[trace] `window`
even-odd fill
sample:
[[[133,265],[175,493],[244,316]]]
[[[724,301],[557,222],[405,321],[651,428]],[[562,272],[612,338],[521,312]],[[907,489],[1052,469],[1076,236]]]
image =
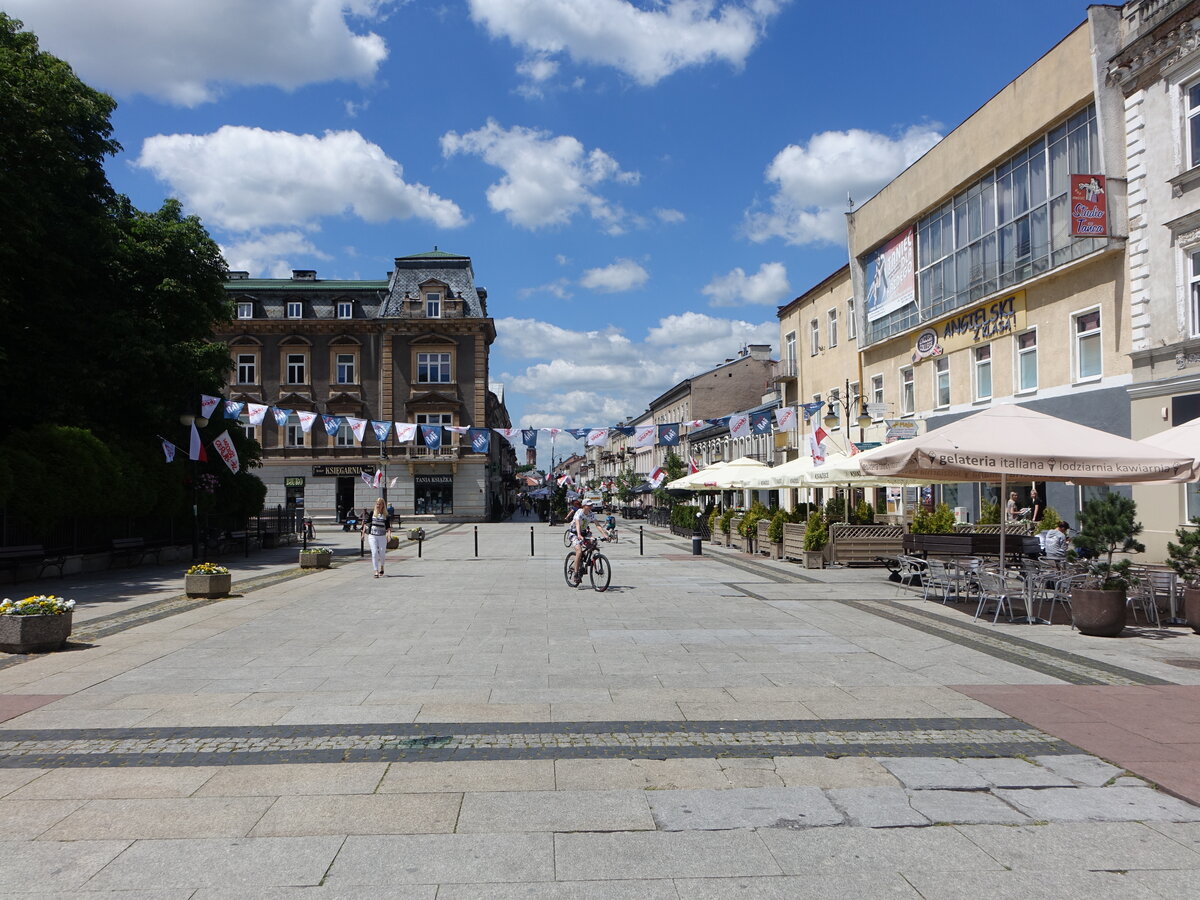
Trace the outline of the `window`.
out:
[[[286,305],[286,318],[302,318],[303,313],[302,302],[298,301],[289,301]]]
[[[306,355],[302,353],[288,353],[286,356],[286,384],[306,384]]]
[[[1200,250],[1189,254],[1189,280],[1190,316],[1191,320],[1190,325],[1192,337],[1200,336]]]
[[[453,415],[449,413],[420,413],[415,415],[415,424],[420,425],[453,425]],[[442,431],[442,447],[447,446],[454,434]],[[424,435],[418,427],[418,445],[424,445]]]
[[[336,308],[336,316],[340,319],[349,319],[353,318],[353,303],[350,301],[338,301]]]
[[[354,353],[338,353],[336,356],[336,372],[335,376],[337,384],[356,384],[356,358]]]
[[[871,394],[870,403],[878,405],[881,409],[885,403],[884,384],[884,378],[882,374],[872,376],[871,383]]]
[[[934,359],[934,373],[935,391],[934,404],[935,408],[947,408],[950,404],[950,383],[949,360],[946,356]]]
[[[847,338],[850,340],[856,340],[857,332],[855,302],[852,298],[847,301]]]
[[[300,424],[297,416],[294,414],[290,416],[285,428],[285,447],[304,447],[306,436]]]
[[[1195,167],[1200,164],[1200,82],[1187,88],[1185,97],[1186,103],[1188,154],[1188,167]]]
[[[237,383],[240,384],[250,385],[257,384],[257,358],[256,354],[250,353],[239,353],[237,356]]]
[[[838,421],[836,425],[831,426],[831,430],[837,430],[841,424],[841,392],[839,388],[831,388],[828,393],[829,401],[827,411],[838,417]]]
[[[901,387],[900,398],[902,415],[912,415],[915,411],[914,372],[913,367],[906,367],[900,370]]]
[[[417,353],[418,375],[417,379],[418,383],[451,383],[451,353]]]
[[[249,415],[243,414],[238,417],[238,422],[245,436],[251,440],[257,440],[255,427],[249,424]]]
[[[438,318],[441,314],[441,292],[429,292],[425,294],[425,300],[426,316],[430,318]]]
[[[1016,339],[1017,351],[1017,383],[1019,392],[1032,391],[1038,388],[1037,341],[1036,329],[1019,334]]]
[[[815,318],[810,321],[810,341],[811,339],[810,355],[817,355],[820,349],[820,326],[818,320]]]
[[[991,344],[986,344],[973,349],[975,401],[991,399],[992,393],[991,362]]]
[[[249,319],[253,318],[254,308],[254,304],[251,302],[239,302],[237,305],[237,319]]]
[[[1102,374],[1101,318],[1099,309],[1077,314],[1073,317],[1073,329],[1075,337],[1075,347],[1077,374],[1077,380],[1100,378]]]
[[[836,309],[832,309],[828,311],[828,346],[831,348],[836,347],[838,342],[838,318]]]
[[[350,425],[342,420],[334,437],[334,443],[336,447],[352,447],[356,445],[356,442],[353,431]]]

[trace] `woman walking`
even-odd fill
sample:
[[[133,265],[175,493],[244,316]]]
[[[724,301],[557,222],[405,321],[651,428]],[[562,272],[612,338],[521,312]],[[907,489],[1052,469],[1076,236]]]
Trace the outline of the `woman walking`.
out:
[[[387,540],[390,536],[390,518],[387,513],[386,504],[384,498],[378,498],[375,503],[373,512],[365,517],[363,528],[371,549],[374,577],[378,578],[384,576],[384,564]]]

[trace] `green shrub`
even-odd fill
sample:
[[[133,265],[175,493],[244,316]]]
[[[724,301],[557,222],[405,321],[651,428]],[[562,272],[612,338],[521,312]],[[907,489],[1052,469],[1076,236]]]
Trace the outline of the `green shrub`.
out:
[[[856,524],[869,525],[874,524],[875,511],[865,500],[858,503],[854,511],[854,519]]]
[[[955,530],[955,524],[954,513],[946,503],[939,503],[932,512],[928,512],[922,507],[917,509],[914,513],[911,532],[915,534],[953,534]]]
[[[982,498],[980,505],[980,511],[978,524],[999,524],[1000,520],[1000,504],[991,502]]]
[[[723,512],[719,518],[719,528],[725,535],[729,535],[730,531],[730,526],[732,518],[734,518],[737,511],[734,507],[730,507]]]
[[[1192,518],[1192,527],[1180,527],[1174,532],[1179,543],[1168,542],[1168,565],[1178,574],[1185,585],[1191,588],[1200,583],[1200,530],[1193,526],[1200,524],[1200,519]]]
[[[773,543],[780,543],[783,539],[784,525],[787,520],[787,514],[782,510],[777,510],[771,519],[768,531],[768,539]]]
[[[672,525],[680,528],[691,529],[695,527],[697,523],[697,514],[700,513],[700,507],[691,505],[677,504],[671,508],[670,515]]]
[[[1104,590],[1126,589],[1137,580],[1130,572],[1131,563],[1128,559],[1114,564],[1112,560],[1114,552],[1142,552],[1146,549],[1136,538],[1144,528],[1136,519],[1136,502],[1118,493],[1110,493],[1085,503],[1080,513],[1080,533],[1074,540],[1076,547],[1105,555],[1105,560],[1091,563],[1090,572],[1094,585]]]
[[[1056,528],[1058,524],[1062,519],[1054,508],[1048,506],[1043,509],[1042,517],[1037,526],[1038,530],[1052,530]]]
[[[826,502],[824,512],[827,523],[841,522],[845,520],[845,502],[843,498],[837,497],[833,497]]]
[[[707,521],[709,532],[711,534],[716,533],[721,513],[719,508],[714,505],[710,509]]]
[[[757,532],[757,522],[769,514],[767,508],[760,502],[755,500],[750,508],[743,517],[738,526],[738,532],[742,537],[755,536]]]
[[[828,531],[822,514],[814,511],[807,519],[804,541],[804,549],[809,552],[823,550],[828,540]]]

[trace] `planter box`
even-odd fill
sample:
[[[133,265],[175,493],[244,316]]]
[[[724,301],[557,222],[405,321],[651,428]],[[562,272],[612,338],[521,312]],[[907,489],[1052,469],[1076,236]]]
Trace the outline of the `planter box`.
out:
[[[1115,637],[1125,628],[1127,606],[1125,590],[1105,590],[1085,588],[1074,588],[1071,593],[1071,609],[1074,626],[1083,634],[1092,636]]]
[[[423,528],[417,528],[408,530],[408,538],[410,541],[423,540],[425,534]],[[552,527],[555,523],[551,523]]]
[[[804,566],[808,569],[822,569],[824,566],[824,551],[807,551],[803,551],[804,557]]]
[[[904,534],[902,544],[905,554],[942,558],[960,556],[998,556],[1000,551],[1000,533],[923,534]],[[1006,555],[1016,555],[1037,556],[1040,552],[1040,545],[1036,538],[1008,532],[1005,538]]]
[[[1200,634],[1200,588],[1184,588],[1183,593],[1184,612],[1187,623],[1192,627],[1195,633]]]
[[[399,538],[396,536],[392,536],[387,538],[385,546],[387,550],[397,549],[399,546]]]
[[[714,545],[719,546],[725,546],[727,541],[727,534],[718,530],[713,532],[711,540]]]
[[[299,555],[299,564],[301,568],[329,568],[332,557],[332,553],[306,553],[302,551]]]
[[[213,599],[228,596],[231,590],[232,576],[230,572],[226,574],[204,575],[203,574],[185,575],[185,592],[188,597],[206,598]]]
[[[783,541],[777,542],[764,541],[760,546],[763,548],[762,552],[767,554],[771,560],[778,560],[782,558],[783,548]]]
[[[58,650],[66,641],[72,629],[72,613],[68,612],[60,615],[15,616],[9,615],[0,616],[0,652],[13,653],[40,653]]]

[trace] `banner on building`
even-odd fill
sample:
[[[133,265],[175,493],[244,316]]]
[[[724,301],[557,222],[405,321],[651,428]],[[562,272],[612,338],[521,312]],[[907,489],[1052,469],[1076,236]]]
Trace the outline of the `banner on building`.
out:
[[[796,415],[794,407],[782,407],[774,411],[775,419],[775,426],[777,431],[785,431],[794,429],[796,426]]]
[[[1106,177],[1102,175],[1086,174],[1070,174],[1071,233],[1072,237],[1102,237],[1108,235]]]
[[[586,446],[608,446],[609,429],[605,428],[590,429],[587,433]]]
[[[914,230],[910,227],[899,234],[868,258],[866,265],[865,280],[867,287],[865,308],[868,321],[873,321],[913,303],[915,299]]]
[[[663,424],[658,426],[658,443],[662,446],[678,446],[680,441],[679,424]]]

